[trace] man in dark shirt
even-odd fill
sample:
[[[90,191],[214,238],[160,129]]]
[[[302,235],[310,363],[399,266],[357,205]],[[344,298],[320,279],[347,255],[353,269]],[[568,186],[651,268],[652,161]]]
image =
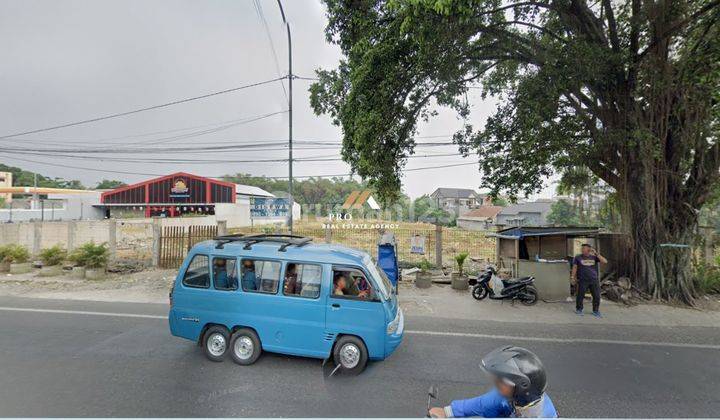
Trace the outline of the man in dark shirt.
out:
[[[602,317],[599,311],[600,297],[599,270],[599,263],[607,263],[607,260],[602,256],[598,254],[592,246],[587,244],[582,244],[581,251],[582,253],[574,257],[572,267],[571,280],[573,284],[577,284],[576,309],[576,314],[583,315],[583,303],[585,292],[589,287],[592,297],[593,315],[599,318]]]

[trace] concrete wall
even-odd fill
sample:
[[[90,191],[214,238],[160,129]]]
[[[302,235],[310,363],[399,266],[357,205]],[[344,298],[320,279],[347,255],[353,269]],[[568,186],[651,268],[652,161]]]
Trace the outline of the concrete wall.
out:
[[[563,300],[570,295],[570,285],[569,281],[570,275],[570,264],[561,262],[559,263],[546,263],[524,260],[520,260],[519,265],[518,276],[535,276],[535,284],[539,294],[540,299],[547,300]]]
[[[515,214],[504,214],[501,212],[496,217],[496,225],[516,226],[517,222],[512,219],[524,218],[521,224],[523,226],[543,226],[547,225],[546,214],[538,212],[522,212]]]
[[[458,227],[463,229],[472,230],[476,230],[480,231],[489,229],[492,226],[484,220],[478,220],[458,218],[456,222]]]

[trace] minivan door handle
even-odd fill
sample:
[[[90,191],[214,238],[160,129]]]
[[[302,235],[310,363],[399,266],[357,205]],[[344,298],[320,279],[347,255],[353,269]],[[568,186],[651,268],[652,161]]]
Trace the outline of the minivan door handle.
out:
[[[336,303],[334,303],[330,306],[332,306],[333,310],[336,310],[340,308],[340,304]]]

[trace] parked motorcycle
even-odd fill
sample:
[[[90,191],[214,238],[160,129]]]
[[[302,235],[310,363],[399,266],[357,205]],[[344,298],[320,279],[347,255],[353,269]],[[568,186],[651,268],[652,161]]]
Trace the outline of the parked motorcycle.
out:
[[[516,279],[511,279],[503,280],[498,277],[496,268],[492,265],[488,265],[485,270],[479,277],[476,284],[473,288],[472,295],[476,300],[482,300],[487,297],[494,300],[518,300],[525,305],[529,306],[537,303],[538,297],[538,292],[534,285],[534,277],[530,276]],[[499,285],[503,284],[500,291]]]

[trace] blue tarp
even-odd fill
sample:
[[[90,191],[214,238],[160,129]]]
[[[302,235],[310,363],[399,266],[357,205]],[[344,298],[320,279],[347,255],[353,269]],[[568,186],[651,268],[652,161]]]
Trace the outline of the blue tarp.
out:
[[[378,264],[382,270],[386,273],[393,286],[397,286],[399,274],[398,263],[394,245],[390,244],[382,244],[378,246]]]

